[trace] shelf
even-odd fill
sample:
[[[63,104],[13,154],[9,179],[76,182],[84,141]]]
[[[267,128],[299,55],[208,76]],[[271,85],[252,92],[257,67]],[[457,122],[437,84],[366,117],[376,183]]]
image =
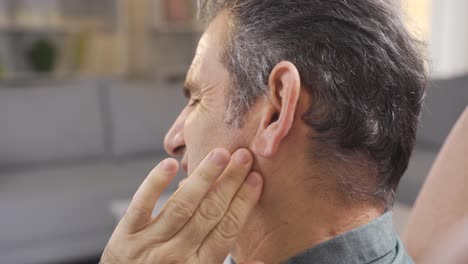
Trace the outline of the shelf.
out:
[[[43,34],[50,35],[64,35],[70,32],[71,31],[63,27],[59,27],[53,28],[55,27],[45,28],[40,27],[34,28],[36,27],[13,26],[10,26],[8,27],[0,27],[0,34],[5,34],[24,35],[22,34],[31,35]]]
[[[66,82],[70,80],[83,79],[110,79],[119,78],[123,76],[119,74],[99,75],[85,75],[74,73],[44,73],[25,72],[21,73],[6,73],[0,80],[0,89],[16,87],[34,87],[38,85],[56,84],[57,83]]]
[[[1,78],[0,79],[0,86],[6,84],[10,85],[14,85],[35,82],[40,81],[57,80],[69,77],[65,75],[60,75],[54,72],[48,73],[23,72],[19,72],[13,73],[9,72],[5,72]]]

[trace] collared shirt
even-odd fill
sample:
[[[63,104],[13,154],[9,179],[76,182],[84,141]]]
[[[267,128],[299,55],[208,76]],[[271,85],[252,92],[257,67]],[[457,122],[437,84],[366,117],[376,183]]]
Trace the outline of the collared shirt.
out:
[[[401,241],[395,231],[393,225],[391,212],[388,212],[380,217],[365,225],[321,243],[314,247],[284,262],[284,264],[302,264],[321,263],[346,264],[415,264],[407,253]],[[230,263],[235,264],[232,258]]]

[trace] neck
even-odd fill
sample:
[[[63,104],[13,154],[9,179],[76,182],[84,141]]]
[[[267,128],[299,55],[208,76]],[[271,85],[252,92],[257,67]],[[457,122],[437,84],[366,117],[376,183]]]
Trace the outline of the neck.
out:
[[[315,184],[315,189],[310,190],[311,183],[294,184],[290,183],[294,176],[289,173],[282,175],[287,175],[288,182],[265,184],[262,197],[255,211],[250,218],[231,253],[237,263],[252,260],[258,260],[267,263],[280,263],[315,246],[320,243],[364,225],[380,216],[383,212],[374,206],[361,203],[351,204],[347,202],[324,183],[323,186]],[[276,176],[271,177],[265,176],[265,179],[286,179]]]

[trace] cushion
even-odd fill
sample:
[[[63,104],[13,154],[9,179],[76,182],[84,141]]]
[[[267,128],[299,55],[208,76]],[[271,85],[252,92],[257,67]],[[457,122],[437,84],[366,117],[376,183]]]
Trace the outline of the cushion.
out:
[[[98,82],[92,81],[76,80],[78,81],[58,81],[51,83],[42,83],[4,87],[0,87],[0,166],[56,161],[85,158],[101,155],[105,152],[100,104],[98,96]]]

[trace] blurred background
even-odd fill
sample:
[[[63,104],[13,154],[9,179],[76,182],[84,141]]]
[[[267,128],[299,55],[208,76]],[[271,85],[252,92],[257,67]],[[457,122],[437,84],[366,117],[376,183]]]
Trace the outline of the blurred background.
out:
[[[55,263],[98,263],[100,255],[129,199],[152,167],[165,157],[162,142],[165,133],[185,103],[180,89],[202,30],[196,23],[196,0],[0,0],[0,264]],[[468,102],[468,0],[406,0],[401,3],[407,14],[407,24],[415,34],[428,43],[426,52],[431,61],[431,82],[418,135],[417,145],[409,168],[401,183],[397,196],[396,223],[399,230],[404,227],[407,215],[438,151],[452,126]],[[173,184],[167,193],[176,188]]]

